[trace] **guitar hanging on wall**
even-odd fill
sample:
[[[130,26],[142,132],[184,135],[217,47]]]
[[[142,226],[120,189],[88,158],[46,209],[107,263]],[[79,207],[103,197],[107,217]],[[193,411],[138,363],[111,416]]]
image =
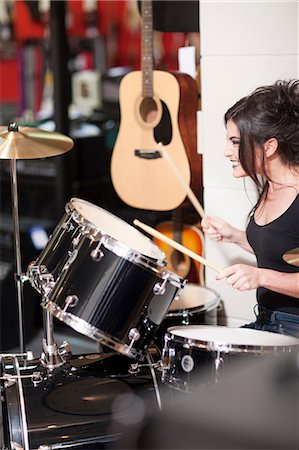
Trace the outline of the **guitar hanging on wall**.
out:
[[[159,232],[176,241],[200,256],[204,256],[204,237],[202,231],[195,225],[184,224],[182,221],[182,210],[179,208],[172,212],[172,221],[168,221],[162,222],[156,227]],[[188,282],[203,285],[205,284],[204,277],[204,268],[202,264],[197,261],[193,260],[188,256],[180,252],[157,238],[153,238],[158,246],[162,249],[166,256],[167,263],[166,268],[171,271],[177,273],[182,278],[187,278]]]
[[[141,71],[131,72],[124,77],[120,84],[120,107],[121,119],[119,131],[112,154],[111,163],[111,177],[114,188],[119,197],[127,204],[136,208],[161,211],[176,209],[186,199],[186,192],[167,165],[157,150],[160,142],[166,147],[173,161],[179,169],[182,176],[188,185],[192,184],[195,191],[201,190],[201,171],[200,156],[196,151],[197,146],[196,131],[196,114],[198,102],[198,90],[196,81],[187,74],[153,70],[153,35],[152,0],[144,0],[141,5],[142,13],[142,52]],[[195,170],[192,175],[190,166]]]

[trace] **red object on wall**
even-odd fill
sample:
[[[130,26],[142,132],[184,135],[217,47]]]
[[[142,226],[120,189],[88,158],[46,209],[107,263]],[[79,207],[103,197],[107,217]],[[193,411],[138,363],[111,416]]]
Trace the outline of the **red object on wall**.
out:
[[[40,20],[34,20],[30,11],[28,4],[21,0],[14,2],[15,11],[14,24],[14,29],[15,39],[19,41],[34,39],[39,39],[43,38],[44,34],[44,23]]]
[[[1,59],[0,64],[0,103],[8,103],[10,102],[17,103],[20,95],[19,84],[19,67],[18,62],[15,58],[11,60]]]

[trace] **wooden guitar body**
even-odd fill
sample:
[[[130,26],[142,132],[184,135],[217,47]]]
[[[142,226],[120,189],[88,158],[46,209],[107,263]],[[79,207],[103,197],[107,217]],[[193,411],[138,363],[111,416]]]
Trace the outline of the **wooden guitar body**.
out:
[[[111,175],[113,185],[119,197],[126,203],[132,207],[157,211],[170,210],[177,208],[186,199],[186,193],[164,159],[156,153],[161,142],[166,149],[188,185],[191,185],[191,175],[189,154],[196,154],[196,113],[198,101],[197,82],[187,74],[153,70],[152,75],[153,92],[148,97],[144,93],[144,81],[142,71],[135,71],[128,74],[122,79],[120,86],[120,108],[121,118],[120,127],[113,151],[111,162]],[[201,165],[198,157],[198,168],[192,168],[198,173],[199,179],[193,181],[200,189]]]
[[[204,285],[203,265],[196,261],[192,260],[187,256],[179,252],[170,246],[160,240],[155,238],[154,240],[156,243],[163,251],[166,255],[167,264],[166,268],[171,271],[176,273],[183,278],[187,278],[190,283],[194,283]],[[180,234],[180,243],[185,247],[191,250],[200,256],[204,256],[204,236],[200,229],[194,225],[183,224]],[[160,223],[156,229],[168,237],[176,240],[176,230],[175,223],[168,221]]]

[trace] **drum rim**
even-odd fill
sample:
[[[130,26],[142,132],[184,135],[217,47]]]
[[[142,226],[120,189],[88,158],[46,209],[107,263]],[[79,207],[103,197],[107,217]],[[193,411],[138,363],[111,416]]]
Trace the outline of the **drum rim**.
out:
[[[251,344],[233,344],[219,340],[217,341],[198,339],[176,335],[171,332],[172,330],[185,327],[172,326],[168,328],[165,337],[165,342],[178,342],[182,344],[186,347],[204,349],[210,351],[214,351],[226,353],[234,352],[237,353],[257,353],[261,354],[265,353],[282,352],[290,352],[297,348],[299,343],[294,345],[290,344],[284,344],[280,345],[276,344],[272,345],[268,344],[261,345]],[[191,329],[191,328],[195,329],[199,327],[202,329],[205,327],[209,327],[226,329],[230,329],[230,327],[221,326],[197,325],[189,325],[188,328]],[[251,331],[260,331],[251,329]],[[243,328],[236,328],[241,330]]]
[[[216,298],[204,304],[199,306],[199,305],[192,308],[183,308],[179,309],[171,310],[167,313],[166,318],[179,317],[183,315],[184,315],[188,316],[198,312],[208,312],[219,306],[220,302],[220,295],[218,294]]]
[[[166,318],[169,317],[169,318],[174,317],[178,317],[189,311],[190,315],[194,313],[201,312],[208,312],[214,309],[214,303],[216,303],[215,307],[216,309],[219,305],[221,300],[220,294],[215,290],[206,286],[196,285],[196,283],[189,283],[187,282],[184,288],[189,287],[187,286],[197,287],[201,289],[206,290],[214,294],[215,298],[214,298],[205,304],[201,305],[198,305],[191,308],[181,308],[170,310],[168,314],[167,312]],[[204,306],[207,305],[207,309],[203,309],[202,307]]]
[[[134,358],[140,357],[144,358],[145,354],[133,348],[119,340],[103,332],[99,329],[90,324],[86,321],[68,312],[64,312],[61,308],[52,301],[48,300],[48,301],[42,303],[42,307],[52,314],[55,317],[80,333],[102,344],[106,345],[117,352],[129,357]]]
[[[25,450],[29,450],[29,439],[27,423],[27,418],[24,394],[22,377],[20,372],[19,359],[20,355],[16,354],[7,355],[13,368],[14,377],[12,385],[5,388],[5,395],[6,401],[11,406],[7,409],[7,413],[9,434],[8,438],[11,445],[20,445]],[[5,370],[5,355],[1,363],[4,370]],[[10,400],[13,396],[17,402],[13,403]],[[18,421],[19,426],[15,427],[15,421]],[[17,442],[14,440],[16,437],[20,440]],[[5,378],[5,371],[3,372],[3,378]],[[18,436],[15,435],[17,431]],[[7,378],[8,382],[9,378]]]
[[[105,236],[107,240],[113,248],[113,243],[117,243],[119,247],[128,250],[131,255],[138,255],[147,260],[154,261],[155,264],[164,267],[166,264],[166,256],[164,252],[150,239],[130,224],[124,221],[119,217],[113,214],[109,211],[86,200],[76,197],[72,197],[65,207],[66,212],[71,214],[74,221],[79,224],[86,223],[94,230],[97,231],[97,235],[96,240],[100,240],[102,236]],[[108,234],[105,230],[98,228],[91,222],[84,217],[74,206],[74,202],[82,203],[94,208],[102,211],[115,219],[120,222],[124,223],[131,229],[135,232],[139,234],[154,248],[160,253],[160,258],[155,258],[149,255],[142,254],[137,250],[133,249],[126,244],[116,239]],[[74,212],[79,216],[79,219],[76,218]]]

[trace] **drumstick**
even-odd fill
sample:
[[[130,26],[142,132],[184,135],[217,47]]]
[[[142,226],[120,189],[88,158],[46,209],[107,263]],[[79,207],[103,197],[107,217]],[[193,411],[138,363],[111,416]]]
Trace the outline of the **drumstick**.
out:
[[[160,153],[174,173],[186,192],[187,195],[189,199],[201,218],[204,218],[206,214],[202,206],[185,180],[174,163],[166,149],[161,142],[160,144],[159,142],[160,147],[159,149]]]
[[[136,226],[142,229],[149,234],[166,243],[182,253],[210,268],[221,273],[222,269],[216,265],[208,261],[204,258],[197,254],[175,241],[169,238],[163,234],[136,219],[133,222]]]

